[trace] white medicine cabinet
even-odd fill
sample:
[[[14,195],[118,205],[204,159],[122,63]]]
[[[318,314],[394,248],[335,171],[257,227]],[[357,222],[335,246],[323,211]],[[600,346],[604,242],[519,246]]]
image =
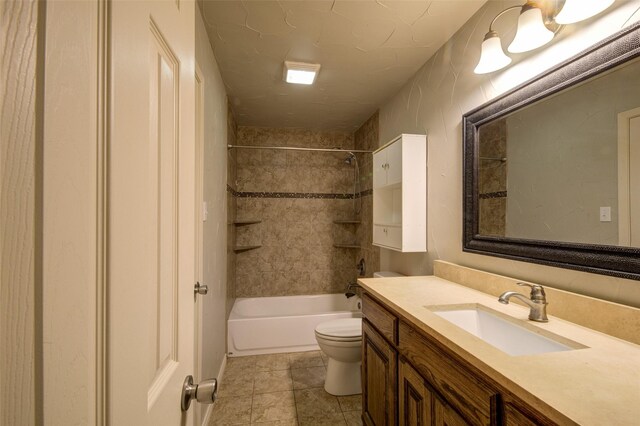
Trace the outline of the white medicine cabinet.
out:
[[[404,252],[425,252],[426,248],[427,150],[425,135],[402,134],[374,152],[373,157],[373,244],[388,249]]]

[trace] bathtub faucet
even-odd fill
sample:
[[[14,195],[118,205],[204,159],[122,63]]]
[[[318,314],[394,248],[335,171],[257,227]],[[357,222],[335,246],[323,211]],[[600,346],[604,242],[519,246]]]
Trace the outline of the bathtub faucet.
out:
[[[354,282],[352,283],[348,283],[347,286],[345,295],[347,299],[352,298],[350,297],[356,296],[355,290],[358,288],[360,288],[360,285],[356,283],[358,282]]]

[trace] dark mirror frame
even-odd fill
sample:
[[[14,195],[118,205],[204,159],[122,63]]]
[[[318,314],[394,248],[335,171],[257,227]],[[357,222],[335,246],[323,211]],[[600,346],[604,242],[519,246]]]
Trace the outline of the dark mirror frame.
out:
[[[479,127],[607,71],[640,55],[640,23],[636,23],[508,92],[463,115],[463,163],[464,167],[463,186],[463,251],[552,266],[631,279],[640,281],[640,248],[584,244],[479,235],[478,159],[479,155]]]

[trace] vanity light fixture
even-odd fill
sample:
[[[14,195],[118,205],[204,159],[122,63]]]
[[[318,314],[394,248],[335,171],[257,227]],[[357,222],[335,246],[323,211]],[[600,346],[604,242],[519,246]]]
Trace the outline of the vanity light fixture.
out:
[[[511,53],[520,53],[530,51],[540,47],[551,41],[562,25],[579,22],[602,12],[612,4],[615,0],[565,0],[561,8],[557,7],[559,2],[555,0],[556,7],[548,6],[549,1],[535,0],[529,0],[522,6],[514,6],[503,10],[492,20],[481,47],[481,54],[479,62],[474,70],[475,74],[486,74],[503,68],[511,63],[511,59],[503,50],[499,35],[493,28],[495,21],[508,11],[519,9],[520,13],[517,26],[516,35],[507,50]]]
[[[570,24],[582,21],[598,14],[606,9],[614,3],[614,0],[565,0],[565,4],[562,9],[555,18],[556,23],[561,24]]]
[[[474,70],[475,74],[483,74],[492,72],[503,68],[511,63],[512,59],[504,53],[498,33],[490,29],[490,31],[486,34],[481,47],[481,56],[479,62]]]
[[[516,35],[507,50],[511,53],[521,53],[533,50],[546,44],[552,40],[554,36],[554,32],[550,31],[545,24],[541,8],[534,1],[528,1],[522,8],[518,20]]]
[[[314,83],[321,66],[320,64],[316,64],[286,61],[284,63],[284,73],[283,78],[286,83],[310,85]]]

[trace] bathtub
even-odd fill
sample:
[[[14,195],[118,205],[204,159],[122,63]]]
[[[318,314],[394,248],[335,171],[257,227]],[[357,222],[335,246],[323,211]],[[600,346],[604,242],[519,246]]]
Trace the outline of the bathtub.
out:
[[[314,330],[319,323],[335,319],[361,317],[361,301],[357,296],[347,299],[344,294],[329,294],[323,295],[290,296],[282,297],[237,298],[231,311],[228,323],[228,355],[232,357],[250,355],[319,350],[315,337]]]

